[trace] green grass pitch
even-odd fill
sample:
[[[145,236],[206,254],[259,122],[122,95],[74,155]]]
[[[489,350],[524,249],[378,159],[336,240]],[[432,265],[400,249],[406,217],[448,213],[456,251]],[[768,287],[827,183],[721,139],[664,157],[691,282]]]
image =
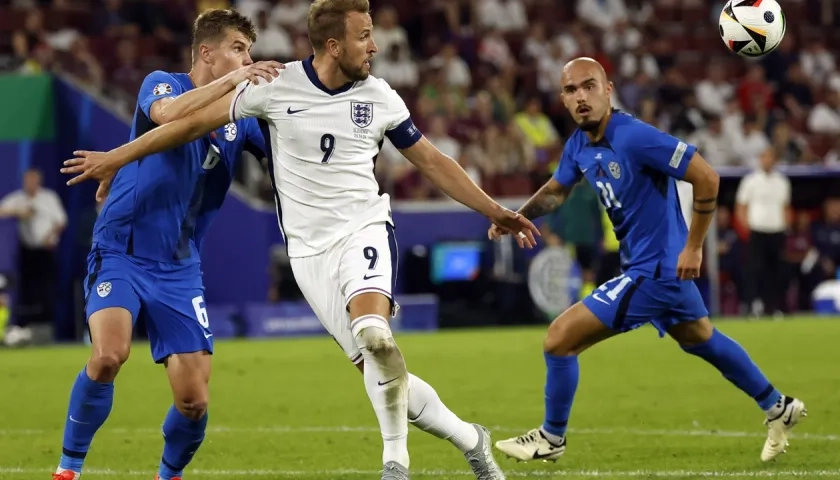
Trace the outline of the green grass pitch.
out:
[[[802,318],[775,322],[719,321],[718,327],[744,345],[778,388],[805,400],[810,414],[797,429],[787,453],[771,464],[762,464],[758,458],[764,439],[763,415],[754,404],[703,361],[683,353],[670,339],[661,339],[648,327],[601,344],[581,357],[581,382],[570,422],[569,449],[558,463],[516,463],[496,453],[509,478],[815,478],[840,477],[840,350],[840,322]],[[328,337],[310,339],[218,342],[211,384],[210,424],[206,440],[186,475],[186,479],[375,479],[381,462],[381,440],[360,377]],[[431,383],[450,407],[463,418],[491,427],[495,440],[517,435],[540,424],[543,413],[544,366],[541,349],[544,328],[479,330],[397,336],[411,371]],[[67,399],[73,379],[87,358],[88,350],[79,346],[0,351],[0,479],[47,479],[58,460]],[[117,381],[115,404],[111,417],[96,437],[86,463],[84,479],[153,478],[163,445],[159,427],[171,400],[164,371],[150,361],[147,344],[135,344],[131,357]],[[470,479],[464,459],[451,445],[412,428],[409,440],[413,479]]]

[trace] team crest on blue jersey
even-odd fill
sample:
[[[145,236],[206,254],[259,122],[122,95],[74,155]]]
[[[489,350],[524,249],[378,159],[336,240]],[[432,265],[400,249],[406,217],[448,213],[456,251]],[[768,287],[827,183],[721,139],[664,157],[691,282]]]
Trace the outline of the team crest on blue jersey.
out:
[[[97,287],[97,293],[101,298],[107,297],[110,293],[112,289],[112,284],[109,282],[101,282]]]
[[[373,115],[373,102],[351,102],[351,119],[355,125],[361,128],[366,128],[372,123]]]
[[[617,162],[611,161],[608,165],[609,170],[611,174],[615,179],[619,179],[621,175],[621,170],[620,166]]]
[[[225,140],[230,141],[236,140],[237,132],[237,127],[235,123],[231,122],[224,126],[224,134]]]
[[[157,96],[169,94],[172,92],[172,86],[167,83],[158,83],[153,89],[153,95]]]

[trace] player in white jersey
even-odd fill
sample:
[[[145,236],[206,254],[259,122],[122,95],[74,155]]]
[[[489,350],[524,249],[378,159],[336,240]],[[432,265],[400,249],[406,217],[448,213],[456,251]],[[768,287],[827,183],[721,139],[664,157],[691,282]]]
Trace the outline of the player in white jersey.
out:
[[[463,452],[480,480],[496,480],[505,478],[489,451],[490,435],[483,427],[462,421],[444,405],[432,387],[406,370],[405,362],[393,338],[388,321],[397,308],[392,296],[397,266],[397,251],[388,195],[379,196],[372,166],[386,136],[417,168],[450,197],[485,215],[504,232],[515,234],[520,246],[534,246],[537,229],[525,218],[498,205],[473,183],[461,167],[430,144],[414,126],[403,100],[385,81],[369,76],[370,61],[377,50],[372,34],[368,0],[315,0],[308,16],[309,37],[316,54],[305,61],[289,63],[272,83],[243,83],[233,94],[184,119],[153,130],[133,142],[107,153],[77,152],[78,158],[66,162],[65,173],[82,172],[73,182],[91,178],[105,181],[121,166],[143,156],[185,143],[233,120],[256,116],[270,145],[269,171],[276,192],[277,212],[297,282],[319,319],[364,375],[364,383],[378,419],[384,442],[382,479],[408,479],[407,431],[409,420],[423,430],[450,441]]]

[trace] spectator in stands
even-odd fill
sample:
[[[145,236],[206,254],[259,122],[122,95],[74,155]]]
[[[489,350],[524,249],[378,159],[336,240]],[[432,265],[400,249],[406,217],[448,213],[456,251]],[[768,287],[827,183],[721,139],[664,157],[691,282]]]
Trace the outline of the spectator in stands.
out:
[[[398,11],[392,6],[386,4],[377,10],[375,20],[375,38],[378,49],[382,52],[388,52],[393,45],[402,45],[408,52],[408,38],[405,30],[399,23]]]
[[[756,160],[771,147],[770,142],[759,123],[759,119],[754,115],[748,115],[743,118],[742,127],[739,132],[733,132],[733,140],[735,143],[736,152],[740,158],[740,164],[753,167],[757,166]]]
[[[626,20],[628,15],[627,9],[623,0],[578,0],[576,11],[578,16],[587,23],[604,31],[611,29],[619,22]]]
[[[111,76],[115,87],[120,89],[123,92],[137,92],[143,80],[147,74],[145,70],[140,68],[136,45],[133,41],[126,39],[121,39],[117,45],[117,65]]]
[[[806,119],[807,110],[814,105],[814,98],[811,83],[806,76],[800,63],[793,63],[787,73],[784,81],[778,85],[775,98],[775,104],[783,108],[786,113],[794,118]]]
[[[438,54],[430,60],[430,66],[441,69],[443,73],[446,86],[462,89],[466,89],[470,87],[472,82],[471,72],[465,60],[458,55],[457,45],[453,43],[448,43],[443,46]]]
[[[55,251],[67,222],[67,218],[61,201],[55,192],[42,187],[42,176],[39,170],[31,169],[24,173],[22,189],[10,193],[0,201],[0,218],[15,218],[18,222],[18,232],[19,250],[18,254],[19,302],[16,308],[16,325],[12,326],[7,335],[7,342],[27,341],[31,338],[31,331],[28,326],[32,323],[46,323],[52,321],[52,305],[54,301],[56,264]]]
[[[417,88],[419,81],[419,74],[417,66],[411,58],[410,53],[401,43],[395,43],[390,46],[390,49],[377,56],[373,65],[373,73],[388,82],[392,89],[406,89]]]
[[[543,112],[542,103],[538,97],[531,97],[527,102],[524,110],[514,116],[514,122],[524,136],[524,139],[535,149],[536,161],[542,164],[548,163],[550,158],[550,153],[558,152],[561,146],[561,139],[557,131],[547,115]]]
[[[722,64],[718,63],[712,63],[707,70],[707,77],[696,85],[695,91],[700,107],[704,112],[717,115],[722,115],[726,112],[727,106],[727,102],[733,97],[735,89],[733,85],[726,79],[726,73]]]
[[[733,290],[736,298],[743,287],[742,263],[743,253],[743,246],[738,234],[732,225],[731,212],[728,207],[720,205],[716,216],[717,222],[718,269],[721,275],[722,279],[727,279],[732,283],[727,287]]]
[[[305,32],[307,29],[307,18],[309,7],[312,2],[305,0],[280,0],[270,2],[274,5],[270,15],[270,22],[278,25],[283,28],[288,32]],[[381,33],[377,30],[377,36]],[[377,37],[377,44],[379,39]]]
[[[754,315],[771,314],[781,314],[780,301],[784,290],[780,288],[784,281],[782,258],[785,242],[785,236],[788,226],[787,218],[791,197],[791,188],[789,179],[782,173],[776,169],[776,158],[774,149],[767,149],[760,156],[759,167],[744,177],[739,184],[736,196],[736,216],[739,222],[749,228],[748,265],[750,273],[745,282],[745,296]]]
[[[797,213],[791,230],[787,237],[784,251],[785,267],[787,272],[785,284],[796,288],[796,309],[801,310],[809,310],[811,305],[810,299],[812,290],[817,285],[808,277],[812,277],[806,260],[813,248],[812,227],[811,218],[808,212],[803,211]]]
[[[690,136],[688,138],[689,143],[695,145],[709,164],[716,168],[725,166],[734,165],[738,163],[733,145],[723,129],[722,121],[720,117],[712,114],[707,117],[706,122],[704,127],[700,128]]]
[[[809,149],[806,141],[800,136],[795,133],[787,122],[781,121],[774,125],[772,133],[772,146],[778,159],[779,163],[786,164],[808,163],[812,162],[813,156]]]
[[[746,74],[737,87],[737,96],[739,100],[741,110],[747,113],[757,114],[760,110],[772,108],[773,104],[773,90],[771,85],[767,81],[765,77],[765,69],[759,64],[750,64]]]
[[[815,84],[820,86],[824,85],[835,71],[835,60],[833,55],[826,47],[825,40],[821,38],[814,38],[805,43],[804,50],[800,57],[801,64],[807,77],[811,79]]]
[[[283,61],[287,61],[293,58],[293,45],[289,34],[278,24],[270,21],[269,17],[269,13],[267,9],[263,9],[256,13],[255,25],[257,30],[259,41],[254,43],[251,49],[251,54],[252,58],[262,60],[271,59]]]
[[[528,25],[528,20],[525,8],[521,0],[477,0],[475,3],[479,25],[484,28],[494,28],[507,32],[527,30]]]
[[[814,242],[819,254],[819,264],[823,274],[823,279],[840,278],[840,245],[840,197],[833,197],[825,201],[824,206],[824,221],[817,225],[814,232]]]
[[[835,135],[840,134],[840,92],[830,90],[825,93],[825,101],[817,104],[811,111],[807,121],[808,129],[813,133],[831,135]]]

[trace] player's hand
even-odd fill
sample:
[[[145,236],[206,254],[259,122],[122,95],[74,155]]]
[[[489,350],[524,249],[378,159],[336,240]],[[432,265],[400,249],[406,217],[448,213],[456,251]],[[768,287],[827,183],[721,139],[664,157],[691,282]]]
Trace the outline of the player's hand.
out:
[[[100,184],[96,196],[97,201],[104,200],[108,193],[112,179],[118,169],[116,162],[112,161],[109,152],[74,151],[76,158],[65,161],[64,166],[60,171],[65,174],[80,174],[68,180],[67,185],[72,186],[87,180],[97,180]]]
[[[230,78],[231,83],[234,88],[245,80],[250,81],[257,84],[260,78],[265,79],[268,83],[278,76],[280,70],[285,68],[285,64],[275,61],[261,61],[241,68],[231,73]]]
[[[488,237],[495,240],[505,234],[513,234],[520,248],[528,247],[533,249],[537,244],[534,235],[540,236],[540,230],[529,220],[520,214],[505,208],[502,208],[489,217],[494,226],[488,231]]]
[[[678,257],[677,270],[678,278],[685,280],[691,280],[699,278],[702,261],[702,248],[688,247],[687,245]]]

